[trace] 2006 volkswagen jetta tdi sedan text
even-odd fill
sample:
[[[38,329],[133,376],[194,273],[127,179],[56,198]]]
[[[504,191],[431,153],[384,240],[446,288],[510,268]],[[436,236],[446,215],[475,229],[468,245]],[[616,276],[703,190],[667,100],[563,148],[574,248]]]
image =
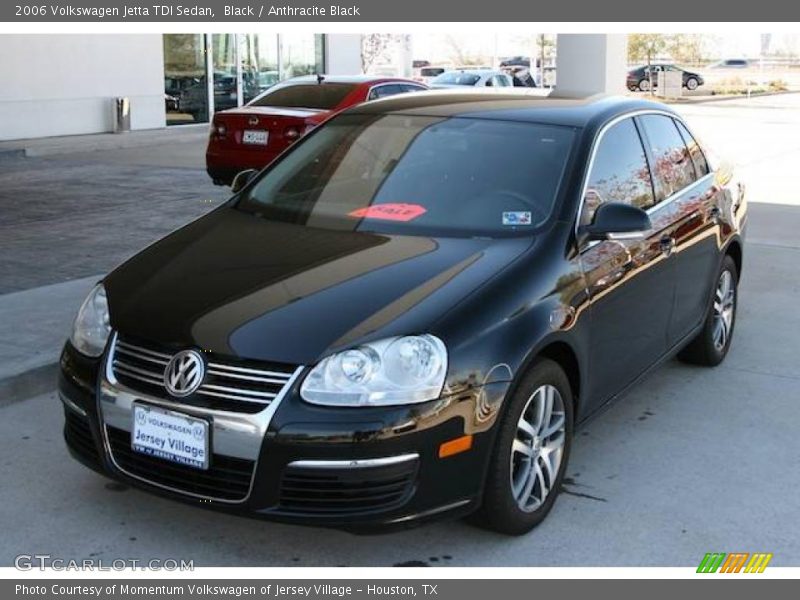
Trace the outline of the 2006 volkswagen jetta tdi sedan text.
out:
[[[711,367],[724,360],[733,335],[746,208],[744,189],[730,169],[718,167],[675,113],[648,101],[603,98],[572,100],[499,94],[427,92],[366,104],[346,112],[314,131],[262,172],[240,174],[230,201],[144,250],[108,275],[83,303],[61,358],[60,392],[66,417],[65,436],[72,455],[91,468],[147,490],[206,506],[291,522],[359,529],[414,523],[433,517],[473,514],[488,527],[511,534],[524,533],[539,523],[553,506],[569,460],[574,428],[671,355]]]

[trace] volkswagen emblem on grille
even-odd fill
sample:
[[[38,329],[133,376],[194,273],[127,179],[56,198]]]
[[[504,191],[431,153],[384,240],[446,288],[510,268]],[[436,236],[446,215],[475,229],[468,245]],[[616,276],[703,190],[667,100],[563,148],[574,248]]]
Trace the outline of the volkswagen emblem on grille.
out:
[[[172,357],[165,370],[164,377],[164,384],[168,392],[175,397],[185,397],[195,392],[203,381],[205,373],[205,364],[200,354],[193,350],[183,350]]]
[[[259,118],[255,116],[251,116],[248,121],[248,124],[251,125],[257,125],[259,122]]]

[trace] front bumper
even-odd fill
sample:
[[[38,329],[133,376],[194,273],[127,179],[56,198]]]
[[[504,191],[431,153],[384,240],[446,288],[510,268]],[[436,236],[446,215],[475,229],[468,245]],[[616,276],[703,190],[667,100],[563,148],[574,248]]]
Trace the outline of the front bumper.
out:
[[[175,400],[143,394],[123,386],[105,367],[110,357],[95,361],[85,358],[67,344],[61,358],[60,391],[66,416],[65,439],[73,456],[94,470],[155,493],[208,508],[286,522],[361,530],[407,525],[443,515],[460,516],[477,508],[495,428],[486,406],[500,407],[509,384],[495,383],[445,399],[404,407],[341,409],[308,405],[299,398],[298,391],[303,373],[299,371],[281,395],[260,413],[242,414],[188,406]],[[207,472],[132,452],[130,448],[131,405],[137,400],[211,421],[212,459]],[[471,450],[445,458],[438,458],[440,444],[468,433],[474,434]],[[480,426],[476,427],[473,415],[480,415]]]

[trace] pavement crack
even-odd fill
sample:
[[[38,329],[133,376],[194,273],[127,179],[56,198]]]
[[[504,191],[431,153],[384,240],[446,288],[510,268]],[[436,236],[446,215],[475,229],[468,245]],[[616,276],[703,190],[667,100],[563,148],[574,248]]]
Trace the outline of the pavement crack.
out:
[[[795,381],[800,381],[800,376],[768,372],[741,367],[737,367],[721,365],[721,368],[725,370],[738,371],[766,377],[773,377]]]
[[[584,493],[578,492],[562,487],[561,492],[565,494],[573,496],[592,500],[600,502],[608,502],[608,500],[604,498]]]

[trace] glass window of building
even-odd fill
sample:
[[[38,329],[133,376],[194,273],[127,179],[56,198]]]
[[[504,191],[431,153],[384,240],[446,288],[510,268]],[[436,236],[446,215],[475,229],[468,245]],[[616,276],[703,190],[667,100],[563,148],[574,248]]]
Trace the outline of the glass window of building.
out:
[[[164,78],[166,119],[167,125],[183,124],[208,121],[208,93],[206,79],[206,51],[205,36],[201,34],[172,34],[163,36],[164,56]]]
[[[274,34],[244,34],[239,36],[239,59],[241,63],[242,75],[242,87],[243,103],[247,103],[280,80],[278,58],[278,36]]]
[[[322,48],[323,44],[322,36],[313,34],[286,34],[280,36],[281,80],[299,76],[324,72],[323,52]]]
[[[324,72],[324,36],[319,34],[245,34],[167,34],[163,35],[166,121],[168,125],[208,122],[211,114],[248,103],[280,81],[300,76]],[[209,69],[213,71],[211,91],[208,84]]]
[[[215,34],[212,36],[214,99],[214,111],[217,112],[238,106],[238,89],[236,59],[236,36],[232,34]]]

